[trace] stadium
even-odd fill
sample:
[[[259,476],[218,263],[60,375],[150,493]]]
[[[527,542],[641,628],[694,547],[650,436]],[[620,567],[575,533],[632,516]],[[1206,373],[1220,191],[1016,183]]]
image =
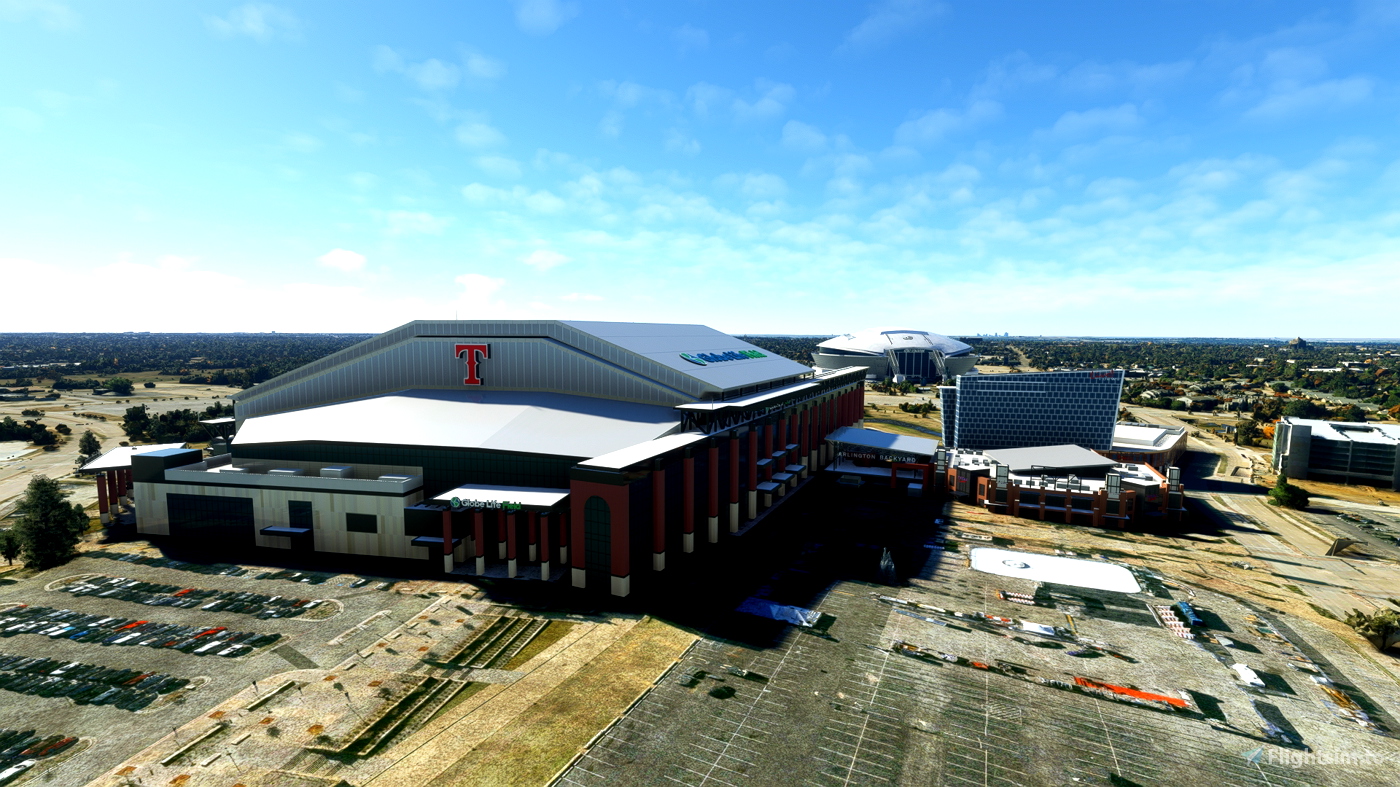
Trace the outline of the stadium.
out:
[[[826,435],[861,418],[865,365],[812,369],[701,325],[546,321],[415,321],[239,393],[229,439],[216,441],[210,457],[195,449],[168,448],[135,454],[129,461],[139,532],[225,553],[257,548],[417,561],[435,571],[549,579],[563,566],[573,586],[629,595],[633,573],[666,570],[667,558],[748,528],[831,457]]]
[[[865,379],[872,380],[892,379],[896,382],[933,383],[970,372],[978,359],[970,345],[942,335],[918,330],[877,328],[835,337],[820,343],[812,355],[815,368],[833,370],[859,365],[865,369]]]

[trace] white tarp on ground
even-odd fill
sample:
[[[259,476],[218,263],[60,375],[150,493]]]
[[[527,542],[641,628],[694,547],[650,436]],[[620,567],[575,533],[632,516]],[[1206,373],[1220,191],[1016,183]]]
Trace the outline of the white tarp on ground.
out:
[[[750,597],[738,606],[737,611],[805,627],[812,627],[820,618],[820,613],[813,610],[793,606],[781,605],[767,600]]]
[[[971,567],[976,570],[1002,576],[1015,577],[1036,581],[1125,593],[1141,592],[1141,588],[1129,570],[1124,567],[1103,562],[984,547],[978,547],[971,550]]]

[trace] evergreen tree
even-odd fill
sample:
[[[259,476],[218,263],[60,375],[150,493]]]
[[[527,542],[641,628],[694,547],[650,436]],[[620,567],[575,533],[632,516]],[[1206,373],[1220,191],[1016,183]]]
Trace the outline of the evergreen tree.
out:
[[[91,430],[86,430],[80,439],[78,448],[79,454],[76,461],[79,466],[85,465],[94,460],[101,454],[101,447],[100,442]]]
[[[1280,475],[1274,488],[1268,493],[1269,501],[1273,505],[1300,510],[1307,508],[1309,501],[1309,495],[1307,491],[1295,485],[1290,484],[1284,476]]]
[[[74,556],[76,547],[89,523],[89,518],[80,505],[67,503],[68,492],[62,490],[57,481],[39,474],[33,478],[16,507],[15,512],[18,523],[14,529],[18,534],[26,566],[44,569],[65,563]]]
[[[21,544],[18,536],[14,530],[5,530],[0,532],[0,555],[6,560],[8,565],[12,565],[15,558],[18,557],[21,551]]]

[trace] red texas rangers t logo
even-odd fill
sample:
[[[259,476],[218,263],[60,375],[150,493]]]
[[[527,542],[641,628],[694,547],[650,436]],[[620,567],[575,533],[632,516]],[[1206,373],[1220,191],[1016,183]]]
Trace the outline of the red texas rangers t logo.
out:
[[[478,373],[479,361],[490,358],[489,349],[489,344],[455,344],[455,356],[465,359],[467,370],[467,377],[463,380],[463,385],[474,386],[483,385]]]

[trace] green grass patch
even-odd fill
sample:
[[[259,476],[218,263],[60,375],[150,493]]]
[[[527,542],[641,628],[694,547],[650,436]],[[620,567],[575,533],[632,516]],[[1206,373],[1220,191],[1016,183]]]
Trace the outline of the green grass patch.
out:
[[[529,644],[504,665],[503,669],[512,670],[519,668],[548,647],[564,637],[576,624],[565,621],[551,621]]]
[[[1334,620],[1339,620],[1336,616],[1328,610],[1310,602],[1308,606],[1320,616]]]
[[[1296,585],[1288,584],[1283,584],[1282,587],[1295,593],[1299,595],[1306,596],[1306,593]]]

